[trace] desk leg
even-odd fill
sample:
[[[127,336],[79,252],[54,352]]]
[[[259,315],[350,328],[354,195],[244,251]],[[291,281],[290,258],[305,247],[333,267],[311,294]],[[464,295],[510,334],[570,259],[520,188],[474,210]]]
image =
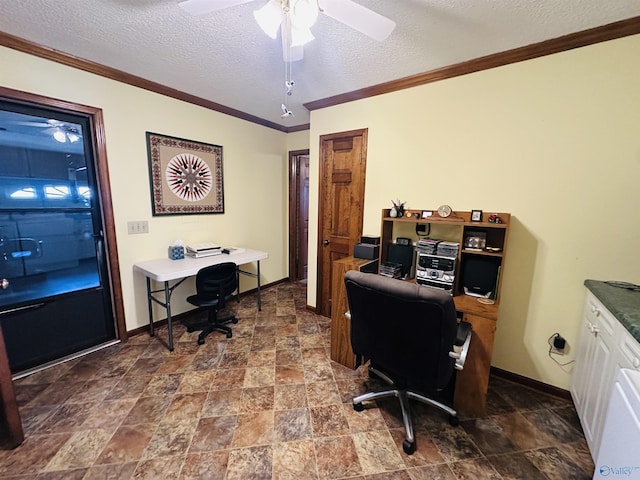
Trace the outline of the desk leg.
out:
[[[257,294],[258,306],[258,310],[261,311],[261,293],[260,266],[260,262],[258,259],[257,264]]]
[[[169,351],[173,351],[174,349],[171,312],[170,301],[171,291],[169,287],[169,282],[165,280],[164,284],[165,298],[165,303],[167,315],[168,336],[169,344]]]
[[[237,303],[240,303],[240,273],[241,273],[239,268],[240,267],[236,266],[236,280],[237,286],[236,295],[236,299]]]
[[[153,321],[152,297],[151,284],[151,280],[148,276],[146,279],[147,297],[148,303],[149,321],[150,331],[150,336],[152,337],[155,335]]]

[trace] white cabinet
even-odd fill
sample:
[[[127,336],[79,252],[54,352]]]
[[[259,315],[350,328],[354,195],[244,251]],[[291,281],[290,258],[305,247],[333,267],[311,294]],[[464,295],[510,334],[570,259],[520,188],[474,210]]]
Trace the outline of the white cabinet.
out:
[[[584,309],[575,368],[572,381],[571,392],[592,456],[596,458],[601,435],[602,425],[606,411],[606,403],[615,378],[615,358],[613,353],[617,321],[599,301],[589,291]]]
[[[617,362],[618,368],[625,368],[640,371],[640,345],[630,333],[624,329],[622,331],[621,337],[618,342],[617,357]]]
[[[587,292],[587,297],[577,346],[576,365],[573,375],[570,391],[577,410],[592,457],[597,458],[601,442],[603,428],[609,400],[616,376],[621,368],[633,368],[640,371],[640,345],[626,330],[611,313],[591,292]]]

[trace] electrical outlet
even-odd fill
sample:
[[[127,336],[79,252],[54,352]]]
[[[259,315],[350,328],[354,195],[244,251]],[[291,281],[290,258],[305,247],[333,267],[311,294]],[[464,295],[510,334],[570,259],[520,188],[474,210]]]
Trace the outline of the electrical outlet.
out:
[[[148,221],[128,221],[127,224],[128,234],[141,234],[149,232],[148,227]]]
[[[559,333],[555,333],[549,340],[550,349],[550,353],[553,353],[559,355],[565,355],[566,340]]]

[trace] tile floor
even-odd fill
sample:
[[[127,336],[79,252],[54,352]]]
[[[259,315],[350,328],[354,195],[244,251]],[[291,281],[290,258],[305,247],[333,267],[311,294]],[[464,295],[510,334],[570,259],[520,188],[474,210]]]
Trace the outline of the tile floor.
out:
[[[182,325],[175,328],[177,344],[172,354],[157,340],[145,334],[132,337],[129,341],[16,381],[16,387],[27,440],[17,450],[0,450],[0,479],[208,479],[302,480],[313,479],[394,480],[458,479],[589,479],[594,469],[572,403],[493,377],[491,381],[486,417],[463,419],[457,429],[449,425],[445,415],[418,404],[415,410],[417,450],[411,457],[401,451],[404,432],[395,399],[389,399],[358,414],[349,403],[354,394],[365,391],[369,382],[365,369],[354,371],[328,360],[330,319],[307,312],[305,286],[288,282],[263,291],[263,311],[257,313],[255,296],[248,296],[232,306],[239,319],[232,340],[219,333],[210,335],[201,347]],[[166,338],[166,326],[157,333]]]

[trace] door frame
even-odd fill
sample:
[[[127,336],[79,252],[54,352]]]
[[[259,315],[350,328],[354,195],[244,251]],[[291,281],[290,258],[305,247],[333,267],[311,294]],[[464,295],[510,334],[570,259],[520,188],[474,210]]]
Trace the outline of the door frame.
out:
[[[300,202],[300,194],[301,194],[297,180],[298,170],[298,165],[296,158],[304,155],[309,156],[309,149],[289,151],[289,198],[288,202],[289,216],[289,265],[288,274],[290,281],[296,277],[296,253],[299,249],[299,245],[300,237],[298,229],[298,214]]]
[[[83,115],[89,118],[90,134],[95,157],[95,166],[98,194],[100,202],[108,275],[110,286],[111,302],[117,339],[125,342],[128,338],[125,321],[124,308],[115,230],[115,226],[109,178],[106,145],[106,140],[102,110],[98,108],[8,88],[0,86],[0,99],[11,102],[37,107],[44,107],[68,114]]]

